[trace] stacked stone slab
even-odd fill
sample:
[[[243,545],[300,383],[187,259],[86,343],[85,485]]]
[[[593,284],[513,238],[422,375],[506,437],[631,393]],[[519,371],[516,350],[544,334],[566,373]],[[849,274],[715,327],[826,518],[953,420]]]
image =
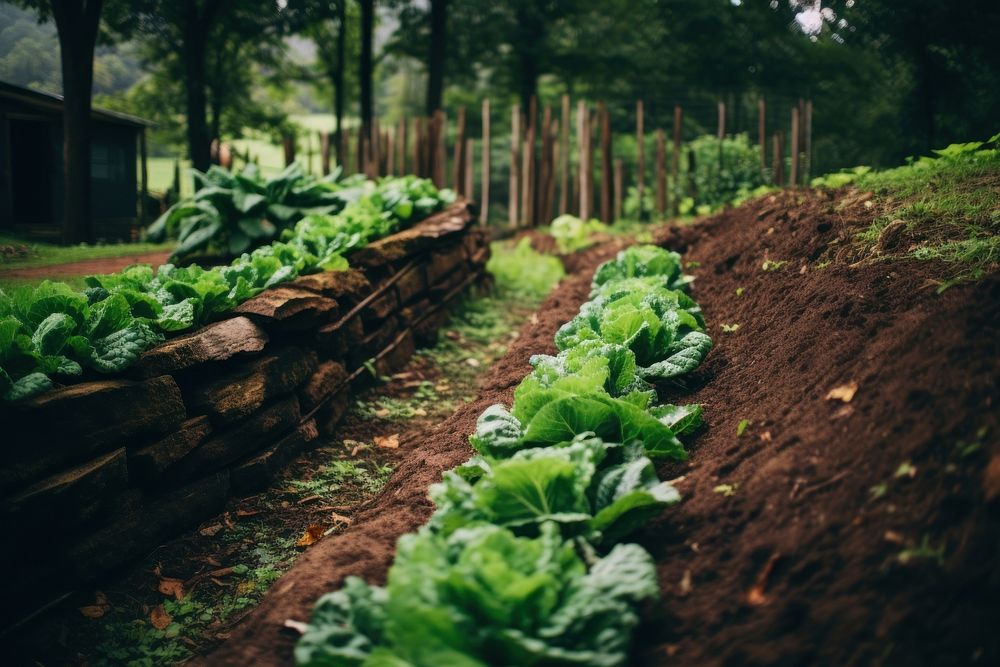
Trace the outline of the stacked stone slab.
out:
[[[0,626],[30,609],[13,601],[45,602],[44,594],[71,589],[155,549],[158,544],[222,510],[229,495],[259,492],[288,461],[335,430],[352,394],[379,375],[388,375],[404,365],[418,345],[430,343],[447,317],[446,305],[466,287],[483,278],[489,252],[486,233],[472,227],[474,209],[466,202],[459,202],[404,231],[372,243],[348,257],[353,269],[305,276],[261,293],[210,326],[169,340],[144,354],[124,377],[77,383],[1,409],[4,446],[0,452],[0,516],[5,530],[0,562],[15,574],[0,583],[6,609],[0,613]]]

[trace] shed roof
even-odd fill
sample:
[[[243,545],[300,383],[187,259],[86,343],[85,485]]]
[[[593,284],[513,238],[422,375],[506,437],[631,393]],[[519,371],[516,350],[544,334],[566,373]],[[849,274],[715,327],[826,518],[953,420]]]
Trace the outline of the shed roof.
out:
[[[62,111],[63,101],[63,96],[51,93],[39,91],[9,83],[0,81],[0,99],[13,99],[25,104],[52,111]],[[92,118],[112,123],[135,127],[146,127],[154,125],[152,121],[135,116],[115,111],[92,108]]]

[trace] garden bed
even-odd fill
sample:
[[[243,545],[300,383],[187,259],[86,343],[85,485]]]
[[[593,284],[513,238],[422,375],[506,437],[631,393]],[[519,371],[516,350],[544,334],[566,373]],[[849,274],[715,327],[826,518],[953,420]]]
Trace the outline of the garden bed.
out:
[[[444,306],[467,286],[480,279],[489,254],[485,235],[472,227],[473,211],[468,203],[458,203],[404,231],[372,243],[350,255],[352,270],[309,275],[262,292],[211,325],[148,350],[122,378],[75,384],[2,408],[8,443],[0,471],[0,507],[9,530],[3,563],[21,573],[3,584],[6,599],[37,601],[108,571],[144,553],[168,537],[220,510],[229,494],[246,494],[262,488],[283,464],[337,425],[353,390],[402,366],[418,345],[431,340],[448,315]],[[5,623],[24,615],[25,608],[8,604]]]
[[[659,241],[682,252],[698,280],[694,289],[718,346],[686,385],[669,387],[664,398],[705,404],[708,427],[695,441],[688,463],[661,465],[661,478],[674,479],[686,500],[642,532],[639,541],[656,556],[663,601],[646,611],[638,655],[647,664],[843,664],[884,660],[906,664],[997,660],[1000,651],[995,634],[998,553],[997,394],[998,284],[995,277],[935,294],[939,264],[908,261],[849,265],[842,250],[870,220],[861,197],[838,201],[821,194],[790,193],[766,198],[687,229],[667,231]],[[486,379],[477,400],[461,408],[403,460],[384,492],[357,514],[349,531],[318,543],[276,584],[258,609],[204,665],[289,665],[296,634],[284,621],[305,621],[319,595],[339,588],[348,574],[383,584],[398,537],[424,523],[433,509],[425,491],[444,471],[466,461],[477,416],[490,404],[509,401],[533,354],[554,353],[552,338],[558,326],[572,318],[589,293],[590,271],[617,248],[589,251],[589,264],[561,284]]]

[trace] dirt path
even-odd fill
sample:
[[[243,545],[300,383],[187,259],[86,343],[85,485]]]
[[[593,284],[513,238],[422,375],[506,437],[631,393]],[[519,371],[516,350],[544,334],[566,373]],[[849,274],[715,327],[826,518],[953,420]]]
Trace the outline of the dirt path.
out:
[[[538,311],[538,316],[525,326],[506,354],[480,382],[481,390],[476,400],[461,407],[449,418],[421,439],[419,445],[410,448],[382,493],[358,512],[350,529],[343,533],[324,540],[309,550],[284,577],[277,582],[253,615],[231,635],[229,642],[197,664],[204,665],[289,665],[296,634],[282,627],[286,619],[306,621],[317,597],[339,587],[347,575],[358,575],[372,582],[383,583],[399,536],[422,525],[434,509],[426,494],[429,485],[440,480],[441,473],[467,460],[472,452],[468,444],[468,435],[474,431],[476,419],[485,408],[496,402],[511,402],[514,388],[529,370],[528,359],[532,354],[556,352],[553,337],[558,327],[573,316],[588,295],[592,269],[615,253],[615,246],[599,251],[591,250],[590,268],[566,280]]]
[[[134,255],[87,260],[76,262],[25,268],[4,269],[0,268],[0,281],[7,280],[21,280],[104,274],[113,273],[121,270],[130,265],[139,263],[150,264],[155,268],[167,262],[170,256],[170,250]]]

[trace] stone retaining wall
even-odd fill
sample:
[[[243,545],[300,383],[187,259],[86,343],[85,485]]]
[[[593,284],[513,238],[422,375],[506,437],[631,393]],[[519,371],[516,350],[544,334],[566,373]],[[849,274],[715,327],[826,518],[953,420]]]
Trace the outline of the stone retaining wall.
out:
[[[383,376],[403,366],[418,345],[430,343],[447,317],[446,303],[482,276],[489,253],[486,234],[472,227],[473,209],[461,201],[409,229],[373,243],[349,256],[352,270],[309,275],[265,291],[228,314],[228,318],[150,349],[125,376],[71,385],[0,410],[4,445],[0,451],[0,516],[4,538],[0,558],[9,574],[0,585],[6,604],[0,619],[2,625],[28,610],[15,600],[44,601],[42,596],[81,584],[152,550],[163,541],[221,511],[229,494],[249,494],[266,487],[276,471],[324,434],[331,434],[346,409],[351,393],[373,379],[371,369]]]

